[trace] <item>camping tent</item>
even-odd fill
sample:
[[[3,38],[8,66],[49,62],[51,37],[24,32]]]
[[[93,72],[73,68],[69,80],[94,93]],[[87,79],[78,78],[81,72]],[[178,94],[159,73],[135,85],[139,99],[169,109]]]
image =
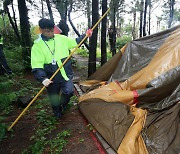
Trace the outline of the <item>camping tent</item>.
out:
[[[124,154],[131,154],[135,153],[140,154],[151,153],[166,154],[174,154],[180,152],[180,25],[167,30],[129,42],[126,46],[125,46],[110,60],[97,71],[86,81],[81,83],[82,90],[87,93],[80,97],[79,104],[80,109],[87,119],[117,153]]]

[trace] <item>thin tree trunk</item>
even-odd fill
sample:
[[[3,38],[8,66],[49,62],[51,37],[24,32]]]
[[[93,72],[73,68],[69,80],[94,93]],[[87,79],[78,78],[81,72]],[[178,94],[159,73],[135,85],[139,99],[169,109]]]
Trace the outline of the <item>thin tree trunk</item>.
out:
[[[4,5],[4,8],[8,16],[10,22],[16,35],[19,42],[21,45],[21,40],[19,32],[14,23],[11,17],[8,6],[6,5]]]
[[[116,33],[115,20],[115,16],[116,10],[115,9],[115,5],[114,3],[113,11],[113,21],[112,25],[113,29],[113,34],[112,47],[112,56],[116,54]],[[112,1],[114,2],[114,0]]]
[[[101,66],[107,62],[107,57],[106,42],[106,29],[107,17],[104,17],[104,19],[102,21],[101,36]],[[102,0],[102,16],[107,10],[107,0]]]
[[[120,17],[119,12],[117,12],[116,19],[116,25],[114,25],[118,28],[119,27],[119,23]]]
[[[146,20],[147,10],[148,4],[148,0],[145,0],[144,14],[143,28],[143,36],[146,36]]]
[[[51,7],[50,2],[49,0],[46,0],[47,5],[50,18],[50,19],[54,24],[54,20],[52,11]]]
[[[56,8],[58,11],[60,15],[62,21],[63,20],[64,20],[66,24],[67,20],[67,14],[68,2],[67,1],[69,0],[65,0],[61,1],[63,0],[60,0],[56,1]]]
[[[136,39],[136,2],[133,10],[133,27],[132,32],[133,40]]]
[[[150,36],[151,32],[151,11],[152,5],[151,4],[151,0],[149,0],[149,29],[148,33]]]
[[[25,69],[28,70],[30,69],[30,49],[32,44],[31,39],[30,30],[30,26],[28,18],[28,11],[26,5],[26,1],[24,0],[18,0],[18,5],[20,20],[21,34],[21,38],[23,50],[23,55],[22,53],[24,61]]]
[[[4,12],[3,10],[2,15],[3,25],[6,32],[7,35],[7,31],[5,21],[4,16]]]
[[[143,12],[144,0],[141,0],[140,9],[140,26],[139,30],[140,34],[139,33],[140,37],[142,37],[142,33],[143,21]]]
[[[15,12],[13,2],[13,0],[11,0],[12,2],[12,8],[13,14],[14,24],[17,30],[18,30],[18,26],[17,25]]]
[[[70,14],[72,10],[72,6],[71,4],[71,8],[68,13],[68,17],[70,24],[77,35],[80,36],[80,34],[74,25],[71,19]],[[85,42],[84,44],[89,51],[89,47],[87,43]]]
[[[172,24],[174,13],[174,8],[175,0],[170,0],[170,12],[168,24],[168,28],[170,28]]]
[[[91,15],[90,4],[90,0],[87,0],[87,14],[88,24],[88,28],[92,27],[91,26]]]
[[[42,13],[42,18],[44,18],[44,7],[43,0],[41,0]]]
[[[90,39],[90,51],[89,55],[88,70],[88,76],[89,76],[95,72],[96,70],[96,55],[97,41],[98,27],[96,27],[93,32],[92,37]],[[92,25],[96,25],[95,24],[98,20],[99,16],[98,12],[99,8],[98,5],[98,1],[96,0],[92,0]]]

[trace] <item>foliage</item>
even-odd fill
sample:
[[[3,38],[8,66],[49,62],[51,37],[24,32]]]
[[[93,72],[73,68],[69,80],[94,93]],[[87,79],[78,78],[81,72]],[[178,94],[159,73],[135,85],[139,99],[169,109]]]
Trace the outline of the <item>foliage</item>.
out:
[[[61,132],[58,132],[55,137],[47,137],[52,131],[52,130],[56,129],[57,119],[47,112],[50,110],[47,107],[48,103],[48,99],[46,98],[44,99],[40,101],[40,100],[36,103],[35,108],[39,110],[36,114],[36,117],[39,123],[39,128],[35,130],[37,131],[35,133],[31,138],[31,139],[33,142],[33,144],[29,146],[29,148],[24,150],[23,153],[23,154],[34,153],[43,153],[44,149],[46,152],[46,147],[48,147],[48,152],[53,153],[60,153],[62,150],[65,144],[67,144],[66,136],[67,138],[70,134],[70,132],[69,130],[65,130]],[[71,100],[76,100],[76,98],[74,98]]]
[[[88,57],[88,55],[89,55],[87,50],[82,48],[78,48],[76,51],[77,54],[82,56],[83,57]]]
[[[91,131],[95,128],[89,123],[87,126],[87,128]]]
[[[96,56],[97,58],[101,58],[101,52],[100,48],[97,48]],[[109,60],[112,56],[113,55],[109,52],[111,51],[107,49],[107,59]]]
[[[17,38],[11,25],[10,24],[9,20],[7,15],[2,15],[4,16],[0,16],[0,31],[2,34],[4,38],[4,44],[5,46],[9,46],[11,44],[16,45],[20,45],[20,43]]]
[[[8,114],[12,109],[12,108],[11,104],[14,99],[16,99],[16,97],[15,93],[6,93],[4,94],[0,94],[0,110],[2,110],[1,114]]]
[[[174,9],[174,13],[173,24],[175,24],[178,20],[180,23],[180,9],[176,9],[175,11]]]
[[[122,30],[122,35],[132,36],[132,26],[129,22],[129,24],[126,24],[123,26],[121,32]]]
[[[5,136],[6,131],[7,129],[7,125],[6,127],[5,123],[1,123],[1,120],[0,123],[0,143]]]
[[[66,130],[65,130],[61,132],[56,135],[58,136],[53,139],[49,140],[48,144],[50,145],[51,153],[60,154],[58,153],[62,152],[62,150],[65,144],[67,144],[67,140],[65,138],[69,136],[70,136],[70,131]]]
[[[4,123],[3,122],[4,118],[2,117],[6,115],[12,110],[12,105],[11,105],[13,100],[16,99],[16,96],[14,92],[10,93],[9,94],[9,89],[11,89],[12,85],[13,82],[11,80],[7,80],[5,77],[1,77],[0,80],[0,143],[4,137],[5,137],[5,135],[7,128],[6,124]],[[6,79],[6,81],[5,82],[1,82],[4,80]]]
[[[4,48],[4,50],[5,56],[10,67],[12,71],[18,75],[22,74],[22,73],[24,69],[22,57],[22,51],[20,46],[16,46],[13,44],[6,46],[6,48]]]
[[[77,54],[82,56],[83,57],[88,57],[89,55],[87,50],[85,49],[81,49],[81,48],[77,50]],[[101,58],[101,52],[100,48],[97,48],[96,56],[97,58]],[[107,52],[107,57],[109,60],[112,56],[109,50]]]
[[[81,143],[85,141],[82,137],[80,140],[79,138],[79,143]]]
[[[174,4],[169,3],[171,2],[166,1],[165,3],[164,1],[164,4],[162,8],[163,13],[161,17],[157,17],[159,18],[166,23],[170,22],[169,21],[170,15],[170,5],[174,5],[174,14],[172,22],[172,25],[175,25],[179,20],[180,22],[180,9],[178,7],[179,3],[178,5],[178,1],[177,3],[176,0]]]
[[[6,76],[0,76],[0,141],[4,138],[5,134],[6,131],[5,131],[7,127],[5,123],[3,123],[4,118],[3,117],[9,114],[13,109],[13,102],[16,102],[19,96],[24,96],[28,94],[29,94],[30,90],[27,89],[32,87],[31,84],[24,79],[25,80],[21,80],[21,82],[18,82],[15,80],[16,76],[15,74],[11,76],[10,77]],[[27,88],[22,88],[20,87],[24,87],[27,86]],[[20,76],[19,79],[21,78]]]
[[[116,43],[117,48],[120,49],[128,42],[132,40],[132,38],[126,35],[123,36],[119,38],[117,38]]]
[[[1,115],[6,114],[8,114],[12,109],[12,105],[11,107],[12,101],[16,99],[16,96],[15,92],[13,92],[9,93],[9,89],[11,89],[13,85],[13,81],[12,80],[8,80],[4,77],[0,78],[1,83],[0,81],[0,107]],[[5,78],[6,80],[3,82],[2,82]]]
[[[7,125],[1,121],[5,120],[4,119],[4,117],[0,116],[0,143],[6,136],[5,137],[6,133],[5,135],[7,129]]]
[[[40,34],[36,34],[37,28],[39,27],[32,25],[31,26],[30,30],[31,34],[31,37],[33,41],[37,39],[38,39],[38,35]]]
[[[16,102],[19,96],[25,96],[30,93],[34,93],[34,89],[32,88],[32,84],[28,81],[22,78],[24,77],[20,76],[22,75],[23,67],[21,52],[21,47],[14,44],[7,43],[5,38],[5,46],[4,51],[6,59],[9,65],[13,72],[13,74],[9,76],[8,75],[0,76],[0,117],[2,117],[8,115],[13,109],[13,102]],[[5,135],[6,124],[4,122],[3,124],[3,119],[0,119],[0,141]]]

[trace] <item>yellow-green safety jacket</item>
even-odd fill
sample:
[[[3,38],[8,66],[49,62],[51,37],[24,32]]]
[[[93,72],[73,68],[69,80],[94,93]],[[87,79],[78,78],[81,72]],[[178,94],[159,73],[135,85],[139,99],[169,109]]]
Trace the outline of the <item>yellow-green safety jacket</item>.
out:
[[[38,39],[34,41],[34,44],[31,51],[31,61],[32,71],[36,79],[41,81],[41,82],[46,78],[50,78],[57,69],[61,66],[63,62],[69,55],[69,50],[73,48],[77,45],[76,39],[72,39],[66,36],[57,34],[54,35],[54,38],[47,40],[47,38],[44,38],[42,34],[41,34]],[[69,59],[64,66],[60,69],[60,73],[59,73],[54,77],[53,81],[56,82],[61,82],[65,80],[68,81],[68,80],[73,78],[73,73],[72,69],[71,62]],[[54,66],[52,63],[53,59],[57,62]]]

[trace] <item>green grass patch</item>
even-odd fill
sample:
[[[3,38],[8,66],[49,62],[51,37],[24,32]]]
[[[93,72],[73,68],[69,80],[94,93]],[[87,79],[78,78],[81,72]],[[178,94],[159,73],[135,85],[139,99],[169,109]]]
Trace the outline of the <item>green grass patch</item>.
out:
[[[68,142],[66,139],[69,135],[70,137],[70,132],[69,130],[65,130],[57,134],[57,136],[53,139],[49,140],[48,144],[50,145],[50,152],[53,154],[60,154],[58,153],[62,152],[63,148]]]
[[[51,114],[47,108],[47,105],[49,105],[47,97],[42,100],[38,100],[38,101],[34,107],[39,110],[36,114],[36,117],[39,123],[39,128],[37,129],[36,130],[35,134],[31,137],[31,141],[33,141],[33,144],[31,145],[21,153],[26,154],[31,154],[29,153],[38,154],[36,153],[40,154],[44,152],[45,151],[49,151],[47,152],[53,154],[60,153],[63,149],[63,148],[67,143],[68,142],[66,138],[69,136],[70,136],[70,130],[65,130],[57,133],[55,137],[50,137],[52,132],[52,131],[56,129],[57,121],[57,119]],[[72,101],[73,101],[77,98],[73,98]]]
[[[89,56],[88,52],[90,52],[86,49],[78,48],[76,51],[77,54],[83,57],[88,57]]]
[[[0,123],[0,143],[5,137],[5,136],[7,129],[7,125],[5,123],[1,123],[1,120]]]

